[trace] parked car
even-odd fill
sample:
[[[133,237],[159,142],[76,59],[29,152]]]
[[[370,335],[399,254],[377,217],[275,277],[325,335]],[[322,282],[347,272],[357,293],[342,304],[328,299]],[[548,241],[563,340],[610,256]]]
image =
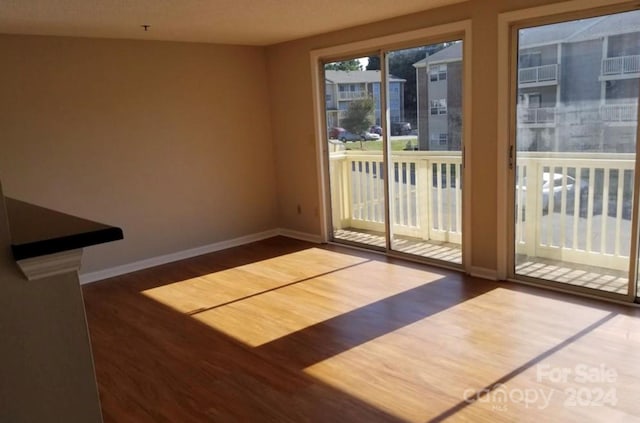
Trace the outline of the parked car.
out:
[[[366,131],[361,134],[363,140],[380,140],[381,138],[381,136],[379,134],[371,132]]]
[[[375,134],[382,136],[382,127],[378,125],[373,125],[369,128],[369,132]]]
[[[339,139],[339,136],[341,132],[345,131],[345,129],[340,127],[330,127],[328,131],[328,135],[329,139]]]
[[[542,202],[543,210],[548,210],[549,200],[549,196],[551,189],[553,190],[554,204],[556,209],[560,204],[563,185],[563,174],[553,173],[553,182],[551,180],[551,176],[549,172],[543,172],[542,197]],[[567,195],[572,198],[567,197],[568,202],[572,202],[574,198],[574,191],[576,187],[576,182],[573,177],[566,175],[566,185]],[[579,187],[581,194],[587,192],[588,188],[585,181],[584,186]],[[553,189],[551,187],[551,183],[553,183]]]
[[[337,138],[341,141],[345,142],[348,141],[359,141],[363,140],[363,136],[361,135],[352,133],[346,130],[343,130],[343,131],[339,133]]]
[[[403,135],[410,135],[412,130],[411,125],[409,122],[391,122],[391,124],[390,131],[392,136]]]
[[[561,210],[563,183],[566,177],[566,211],[573,212],[575,197],[575,190],[577,187],[580,191],[579,197],[580,205],[580,210],[582,213],[582,208],[586,206],[585,200],[588,192],[588,185],[585,180],[577,184],[575,180],[572,176],[556,173],[544,172],[542,175],[541,195],[542,193],[542,210],[545,214],[549,212],[549,197],[551,192],[553,192],[554,202],[554,211],[556,212]],[[526,178],[523,181],[523,186],[516,186],[516,191],[520,197],[518,202],[521,206],[523,214],[525,209],[527,189]]]

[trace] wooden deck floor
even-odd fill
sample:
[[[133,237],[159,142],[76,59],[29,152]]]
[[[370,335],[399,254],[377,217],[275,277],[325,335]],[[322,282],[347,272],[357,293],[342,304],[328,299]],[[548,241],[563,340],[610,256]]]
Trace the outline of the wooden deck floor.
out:
[[[443,242],[425,241],[408,237],[395,237],[393,248],[397,251],[428,258],[446,261],[457,264],[462,264],[461,246],[457,244]],[[350,229],[341,229],[334,232],[334,237],[339,240],[385,248],[386,244],[384,234],[379,232]]]
[[[519,255],[517,259],[516,274],[530,277],[546,279],[553,281],[611,292],[626,294],[628,290],[628,277],[626,272],[595,266],[590,266],[536,257],[528,257]],[[395,239],[394,250],[423,257],[445,261],[457,264],[462,264],[461,246],[456,244],[421,240],[404,237]],[[385,248],[386,244],[385,238],[382,233],[377,232],[352,229],[339,229],[334,234],[335,239],[361,244]]]
[[[83,289],[105,422],[384,422],[469,421],[478,422],[603,421],[632,421],[640,419],[637,389],[640,384],[640,315],[639,310],[518,285],[474,279],[455,273],[334,246],[321,246],[280,237],[163,266],[84,286]],[[586,381],[580,379],[585,371],[593,376]]]
[[[594,289],[622,294],[626,295],[628,291],[628,276],[627,272],[595,266],[590,266],[570,263],[536,257],[518,256],[516,267],[516,274],[545,279],[557,282],[586,287]]]

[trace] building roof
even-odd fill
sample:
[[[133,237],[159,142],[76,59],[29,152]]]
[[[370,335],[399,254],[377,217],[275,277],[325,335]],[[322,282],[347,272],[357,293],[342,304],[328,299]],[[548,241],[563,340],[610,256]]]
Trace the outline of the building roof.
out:
[[[541,45],[555,44],[566,41],[575,34],[583,30],[594,23],[601,18],[592,18],[573,21],[530,27],[519,31],[519,47],[523,48]]]
[[[427,62],[432,63],[440,62],[461,60],[462,56],[462,42],[456,42],[433,54],[413,64],[414,67],[425,67]]]
[[[636,11],[559,23],[526,28],[520,31],[519,42],[519,47],[522,48],[566,42],[575,42],[598,38],[609,35],[638,32],[640,27],[640,11]],[[413,64],[415,68],[425,67],[427,63],[435,63],[462,59],[462,42],[457,42]]]
[[[330,70],[325,70],[325,79],[330,82],[339,84],[346,83],[370,83],[381,82],[381,70],[352,71]],[[406,80],[392,75],[390,75],[389,82],[406,82]]]
[[[576,42],[594,39],[610,35],[634,32],[638,32],[640,27],[640,11],[637,10],[628,12],[574,21],[528,28],[520,33],[520,47],[526,47],[564,42]]]
[[[578,32],[571,37],[568,41],[572,42],[581,41],[598,38],[609,35],[637,32],[640,30],[640,11],[636,10],[629,12],[605,16],[600,18],[593,19],[589,19],[589,21],[593,20],[594,22],[583,30]]]

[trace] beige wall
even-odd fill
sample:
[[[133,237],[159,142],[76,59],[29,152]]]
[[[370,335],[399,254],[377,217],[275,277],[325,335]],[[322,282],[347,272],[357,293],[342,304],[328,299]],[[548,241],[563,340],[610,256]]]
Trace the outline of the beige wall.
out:
[[[311,75],[310,52],[316,49],[468,19],[472,20],[472,83],[473,89],[472,108],[472,176],[473,188],[470,205],[472,212],[471,227],[472,233],[471,266],[495,270],[497,265],[497,222],[496,218],[497,154],[497,37],[498,13],[555,2],[550,0],[473,0],[468,2],[373,24],[268,47],[269,84],[272,90],[271,103],[273,131],[276,152],[280,226],[306,232],[320,233],[320,219],[312,212],[319,206],[319,199],[313,129],[313,106],[311,92]],[[300,203],[304,212],[300,215],[296,214],[296,205]]]
[[[274,161],[271,134],[265,49],[261,48],[178,43],[2,35],[0,39],[2,62],[0,69],[0,176],[7,195],[83,217],[123,227],[126,240],[87,249],[83,261],[83,271],[97,270],[274,228],[277,224]]]

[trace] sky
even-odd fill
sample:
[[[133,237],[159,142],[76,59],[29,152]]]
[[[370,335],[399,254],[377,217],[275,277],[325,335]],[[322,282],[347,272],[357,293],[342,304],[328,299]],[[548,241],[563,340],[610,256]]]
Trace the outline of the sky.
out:
[[[360,63],[362,66],[363,71],[367,66],[369,62],[369,61],[368,57],[362,57],[357,59]]]

